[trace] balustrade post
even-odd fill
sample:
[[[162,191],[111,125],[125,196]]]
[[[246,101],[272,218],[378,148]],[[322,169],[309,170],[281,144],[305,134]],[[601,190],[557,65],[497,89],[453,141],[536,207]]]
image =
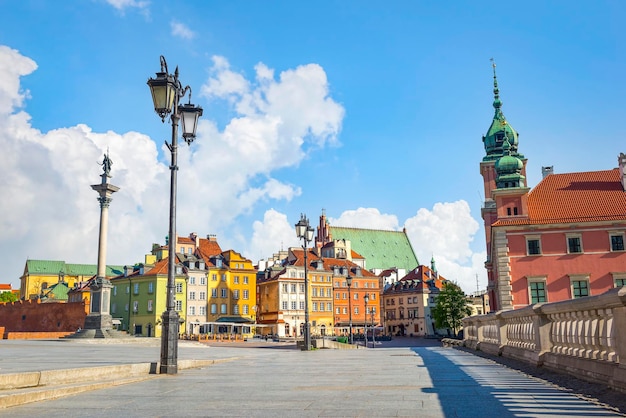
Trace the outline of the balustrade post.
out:
[[[496,311],[496,316],[498,331],[498,355],[502,355],[505,347],[507,346],[508,342],[507,328],[506,319],[502,317],[502,313],[507,311]]]
[[[549,318],[542,310],[544,303],[540,303],[533,306],[533,311],[535,315],[533,319],[535,334],[535,348],[537,355],[536,365],[538,366],[542,365],[545,354],[550,352],[552,348],[551,333],[551,322]]]

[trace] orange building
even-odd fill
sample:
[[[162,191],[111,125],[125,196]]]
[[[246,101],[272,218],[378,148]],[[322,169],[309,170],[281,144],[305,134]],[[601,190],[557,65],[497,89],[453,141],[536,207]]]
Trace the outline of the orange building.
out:
[[[618,159],[618,168],[600,171],[554,174],[552,167],[544,167],[542,181],[533,189],[527,187],[525,174],[526,158],[518,152],[518,134],[507,122],[501,110],[501,102],[494,68],[494,100],[495,116],[487,134],[483,138],[486,155],[480,165],[485,187],[485,204],[482,210],[486,233],[487,253],[488,290],[491,310],[513,309],[541,302],[552,302],[598,294],[626,283],[626,253],[624,243],[626,231],[626,155],[622,153]]]

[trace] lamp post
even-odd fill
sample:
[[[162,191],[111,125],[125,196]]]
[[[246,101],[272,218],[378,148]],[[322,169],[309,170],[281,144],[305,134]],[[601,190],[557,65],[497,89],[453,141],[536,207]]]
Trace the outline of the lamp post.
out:
[[[372,327],[372,348],[375,348],[375,325],[374,321],[375,317],[375,312],[374,307],[373,305],[371,309]]]
[[[309,351],[311,348],[311,340],[309,316],[308,289],[308,262],[307,258],[308,248],[308,243],[312,241],[314,232],[314,229],[310,226],[309,221],[303,213],[299,221],[295,226],[297,237],[303,239],[304,259],[304,274],[305,296],[305,317],[304,340],[304,350]]]
[[[179,73],[177,66],[173,75],[168,72],[167,64],[164,57],[160,56],[161,71],[156,73],[156,78],[150,78],[147,82],[150,88],[154,104],[155,111],[164,122],[167,115],[171,114],[172,135],[170,144],[166,144],[171,153],[170,210],[169,214],[168,261],[168,269],[166,310],[162,315],[162,324],[161,356],[160,373],[177,374],[178,335],[179,331],[179,316],[175,309],[176,220],[177,152],[178,126],[180,120],[182,120],[182,137],[189,146],[195,139],[198,119],[202,114],[202,108],[191,104],[191,88],[187,86],[183,87],[178,77]],[[179,102],[189,91],[189,102],[180,106]]]
[[[350,340],[350,344],[353,344],[353,340],[352,319],[351,298],[351,292],[352,278],[350,275],[349,270],[346,278],[346,282],[348,287],[349,305],[349,326]]]
[[[368,340],[367,333],[367,315],[368,311],[367,307],[369,299],[369,295],[365,294],[364,299],[365,304],[364,321],[364,325],[365,343],[365,347],[367,347]]]

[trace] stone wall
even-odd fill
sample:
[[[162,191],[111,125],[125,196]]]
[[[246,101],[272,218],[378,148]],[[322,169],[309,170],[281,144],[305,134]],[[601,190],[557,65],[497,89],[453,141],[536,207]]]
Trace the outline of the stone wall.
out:
[[[601,295],[553,303],[542,303],[515,310],[501,311],[487,315],[475,316],[464,319],[464,346],[492,354],[512,358],[557,371],[564,372],[589,381],[605,384],[614,389],[626,392],[626,328],[626,287],[613,289]]]
[[[0,304],[0,328],[5,328],[1,338],[6,339],[8,335],[13,333],[15,339],[15,333],[72,333],[85,326],[84,325],[86,314],[84,302],[68,303],[41,303],[37,300],[33,301],[29,300]]]

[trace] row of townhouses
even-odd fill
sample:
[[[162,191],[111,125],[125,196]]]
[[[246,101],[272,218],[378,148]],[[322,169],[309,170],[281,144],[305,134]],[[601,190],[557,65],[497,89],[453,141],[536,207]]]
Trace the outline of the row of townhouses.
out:
[[[429,312],[443,281],[434,267],[419,266],[405,232],[343,228],[331,229],[322,213],[315,246],[307,249],[308,307],[312,335],[346,335],[351,331],[362,334],[366,327],[376,329],[378,333],[401,335],[426,335],[435,332]],[[203,238],[192,232],[188,237],[176,237],[175,308],[180,314],[180,335],[236,335],[247,337],[256,334],[296,338],[302,336],[305,322],[305,249],[297,247],[282,251],[257,265],[234,250],[223,251],[213,235]],[[113,285],[110,312],[117,327],[133,335],[160,336],[161,315],[166,308],[166,291],[169,254],[167,241],[164,245],[154,244],[142,263],[125,266],[107,266],[107,275]],[[21,281],[22,298],[40,299],[44,302],[77,302],[89,300],[89,281],[95,274],[95,266],[67,264],[61,261],[28,260]],[[369,259],[353,249],[349,239],[370,244],[362,247],[369,255]],[[390,245],[398,250],[392,254],[377,254],[377,247],[389,251]],[[391,261],[404,261],[399,267],[381,268]],[[62,291],[52,292],[54,288],[65,289],[65,298]],[[334,234],[349,237],[335,239]],[[367,268],[370,260],[375,268]]]

